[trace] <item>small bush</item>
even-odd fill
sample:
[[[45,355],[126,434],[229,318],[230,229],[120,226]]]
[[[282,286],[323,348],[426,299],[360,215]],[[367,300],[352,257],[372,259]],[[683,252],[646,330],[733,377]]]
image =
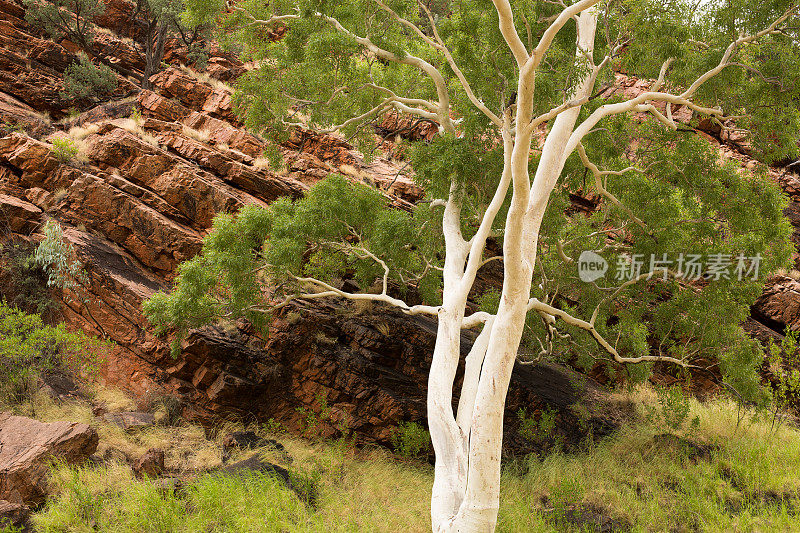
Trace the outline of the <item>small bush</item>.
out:
[[[96,65],[85,55],[80,55],[77,62],[70,64],[64,72],[64,86],[63,97],[79,100],[90,98],[96,100],[106,95],[113,93],[117,86],[116,75],[110,67],[102,64]]]
[[[773,376],[772,405],[772,427],[774,428],[781,412],[788,413],[800,398],[800,356],[800,332],[789,330],[779,346],[770,339],[768,346],[767,357],[770,371]]]
[[[539,443],[552,436],[556,423],[557,410],[549,407],[542,410],[538,419],[533,415],[528,415],[524,408],[520,408],[517,415],[520,424],[519,429],[519,433],[527,440],[534,443]]]
[[[53,148],[50,150],[61,163],[66,163],[72,160],[77,156],[79,149],[77,145],[70,139],[58,137],[52,139]]]
[[[92,373],[96,371],[103,343],[84,334],[68,332],[62,323],[57,326],[44,325],[40,316],[26,313],[0,302],[0,405],[13,407],[31,399],[37,387],[38,379],[47,372],[60,369],[76,372],[81,371]]]
[[[44,270],[35,260],[33,255],[35,251],[32,244],[22,241],[16,242],[12,241],[0,244],[0,292],[8,305],[26,312],[42,316],[45,322],[53,323],[58,312],[58,306],[47,288],[47,274]]]
[[[393,447],[398,454],[404,457],[413,459],[427,454],[430,449],[431,442],[430,433],[423,427],[415,422],[401,422],[395,430],[391,438]]]
[[[691,411],[689,398],[684,393],[680,386],[675,385],[669,388],[663,388],[657,389],[658,404],[659,410],[655,407],[651,407],[647,409],[647,418],[657,426],[665,427],[675,433],[683,431],[685,425],[687,431],[692,431],[696,430],[699,424],[699,418],[695,417],[690,420]]]
[[[134,108],[129,118],[137,125],[140,126],[144,123],[144,119],[139,108]]]
[[[287,431],[286,427],[282,423],[278,421],[273,418],[269,418],[263,425],[263,431],[268,435],[276,436],[280,435],[284,435]]]

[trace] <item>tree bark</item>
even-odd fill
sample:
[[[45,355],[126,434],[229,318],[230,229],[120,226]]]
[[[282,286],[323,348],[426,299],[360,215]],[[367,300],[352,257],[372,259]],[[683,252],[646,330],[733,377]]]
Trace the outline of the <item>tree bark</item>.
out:
[[[468,361],[469,368],[465,372],[463,390],[471,392],[460,400],[469,404],[459,405],[458,425],[469,430],[462,438],[467,447],[466,478],[462,480],[460,456],[457,470],[440,465],[440,456],[437,448],[437,468],[432,501],[439,503],[446,498],[448,505],[439,507],[432,515],[434,532],[482,533],[495,531],[499,507],[503,418],[506,397],[526,318],[540,229],[549,198],[566,161],[565,147],[574,129],[580,110],[578,106],[562,113],[554,120],[544,145],[542,155],[532,184],[527,170],[532,140],[532,130],[519,126],[530,123],[534,93],[534,75],[522,67],[518,91],[517,135],[510,158],[506,158],[504,173],[510,171],[513,185],[513,194],[506,222],[504,240],[504,277],[500,303],[495,318],[486,323],[476,346],[475,358],[481,361],[480,371],[475,373],[476,360]],[[597,19],[596,11],[591,7],[578,17],[577,57],[592,53]],[[591,75],[575,88],[576,95],[591,90]],[[457,501],[457,511],[448,518],[442,519]],[[449,474],[448,478],[439,480],[440,470]],[[449,449],[458,448],[456,443],[439,448]],[[437,370],[433,366],[431,370],[432,381]],[[445,456],[441,462],[452,461],[452,457]],[[451,333],[440,324],[440,332]]]

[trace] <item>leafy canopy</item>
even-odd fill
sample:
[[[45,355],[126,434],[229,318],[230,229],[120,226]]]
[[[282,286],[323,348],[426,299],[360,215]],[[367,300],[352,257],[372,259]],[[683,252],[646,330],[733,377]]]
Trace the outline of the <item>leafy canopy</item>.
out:
[[[674,130],[636,115],[608,116],[583,141],[588,159],[602,170],[618,171],[603,178],[600,185],[620,202],[601,201],[586,214],[576,208],[576,198],[597,199],[601,189],[576,152],[571,155],[549,202],[542,229],[532,296],[587,319],[597,309],[596,329],[626,356],[666,355],[706,367],[718,361],[730,385],[749,398],[759,395],[756,368],[763,350],[740,327],[767,274],[787,265],[791,254],[790,227],[782,214],[785,198],[763,166],[744,173],[732,162],[721,162],[718,150],[695,130],[700,116]],[[426,72],[405,60],[414,56],[437,68],[445,80],[455,131],[409,147],[417,181],[433,200],[446,197],[454,182],[462,203],[462,230],[467,240],[473,234],[500,179],[505,154],[497,127],[475,107],[442,52],[424,42],[437,31],[479,101],[500,116],[515,102],[517,65],[498,28],[497,13],[481,1],[438,2],[427,11],[414,1],[242,1],[227,9],[221,0],[188,0],[184,21],[219,20],[223,43],[258,66],[239,79],[233,103],[248,127],[282,141],[296,122],[319,128],[335,127],[369,154],[375,141],[372,125],[395,104],[387,101],[398,95],[422,112],[442,103],[442,95]],[[309,290],[308,276],[340,288],[350,278],[363,292],[382,279],[385,266],[400,286],[432,305],[441,299],[442,243],[440,213],[426,201],[409,213],[389,208],[380,193],[334,175],[315,186],[303,200],[279,200],[267,209],[247,206],[237,216],[220,215],[199,256],[181,266],[173,293],[157,295],[146,304],[147,315],[164,330],[174,327],[180,332],[223,317],[245,316],[263,325],[265,310],[288,295]],[[697,5],[680,1],[622,0],[602,3],[594,57],[615,54],[598,75],[595,97],[583,106],[579,120],[616,97],[599,96],[615,80],[615,69],[644,78],[655,78],[668,58],[673,60],[667,72],[666,88],[679,92],[719,62],[734,39],[766,28],[793,4],[784,0],[754,3],[742,0]],[[734,49],[730,65],[696,92],[697,104],[722,108],[746,134],[754,153],[766,164],[798,158],[800,51],[795,23],[785,29]],[[591,249],[614,265],[622,258],[690,254],[761,257],[758,274],[744,280],[709,277],[696,281],[657,276],[616,290],[621,282],[607,277],[590,284],[579,280],[576,258]],[[569,23],[557,35],[535,78],[534,117],[567,100],[586,65],[575,54],[575,26]],[[532,357],[574,358],[588,366],[603,358],[588,332],[557,322],[557,334],[534,312],[526,322],[525,351]],[[531,50],[561,7],[551,1],[514,1],[516,29]],[[632,379],[644,379],[651,368],[647,364],[624,369],[608,364],[611,372],[623,371]],[[474,301],[492,312],[498,297],[490,291]],[[494,223],[493,238],[502,245],[504,213]],[[539,153],[535,149],[528,160],[532,172],[537,168]],[[423,36],[397,21],[397,16],[417,26]],[[289,27],[282,40],[273,37],[283,24]]]

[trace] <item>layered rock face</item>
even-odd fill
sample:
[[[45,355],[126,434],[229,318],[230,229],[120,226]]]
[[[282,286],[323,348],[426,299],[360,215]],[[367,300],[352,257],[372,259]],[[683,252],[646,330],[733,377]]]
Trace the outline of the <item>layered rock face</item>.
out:
[[[165,341],[154,336],[140,309],[142,302],[156,292],[168,289],[178,263],[197,254],[214,216],[249,204],[264,205],[281,196],[298,197],[313,184],[334,171],[376,184],[397,208],[406,208],[423,197],[400,160],[379,158],[367,164],[346,140],[297,130],[282,148],[288,169],[279,175],[267,168],[262,157],[266,142],[244,130],[231,109],[231,90],[222,83],[243,73],[245,66],[213,49],[205,78],[178,67],[186,52],[172,42],[164,59],[174,65],[153,77],[154,91],[142,91],[122,78],[114,101],[91,108],[65,126],[51,123],[40,111],[48,111],[53,119],[64,117],[72,106],[87,109],[90,104],[65,100],[60,73],[76,56],[70,42],[53,43],[25,22],[21,0],[0,0],[0,117],[5,123],[0,136],[0,239],[36,242],[39,228],[49,216],[61,222],[90,279],[88,302],[72,299],[61,308],[68,324],[109,338],[117,343],[102,372],[105,378],[141,396],[169,394],[182,401],[185,417],[210,422],[218,417],[273,418],[294,429],[302,425],[303,408],[319,414],[324,397],[331,411],[321,430],[332,434],[343,419],[365,439],[386,442],[399,420],[423,420],[427,373],[436,325],[426,318],[411,318],[380,307],[359,314],[337,303],[302,303],[278,316],[267,338],[254,337],[247,324],[199,330],[190,336],[179,359],[172,359]],[[511,414],[522,406],[533,412],[547,405],[557,409],[559,430],[571,441],[591,430],[602,434],[614,425],[614,409],[609,410],[598,388],[563,368],[541,366],[516,369],[507,405]],[[792,279],[779,278],[756,305],[765,320],[752,326],[768,336],[775,327],[800,321]],[[427,139],[436,133],[435,126],[387,117],[377,130],[382,136]],[[53,154],[52,138],[67,135],[68,128],[81,149],[78,159],[64,163]],[[97,24],[118,30],[128,4],[115,0]],[[144,61],[137,47],[121,42],[120,60],[126,68],[140,71]],[[800,181],[776,172],[776,177],[794,197],[789,213],[800,212]],[[508,416],[507,444],[522,447],[522,440],[515,432],[516,416]],[[725,148],[748,165],[749,158],[739,147]],[[581,400],[590,410],[577,415],[569,406]],[[640,90],[635,83],[621,84],[621,91]],[[104,32],[98,37],[117,44],[118,38]],[[491,283],[491,275],[481,275],[482,284]],[[465,336],[462,346],[467,350],[471,340]]]
[[[226,330],[216,327],[203,328],[190,335],[177,364],[166,369],[172,378],[182,380],[180,391],[188,394],[193,408],[210,413],[233,413],[245,418],[255,415],[262,420],[272,418],[291,428],[301,427],[305,413],[296,409],[304,405],[323,418],[319,429],[327,436],[337,435],[342,426],[383,443],[388,443],[398,423],[405,420],[424,422],[427,377],[436,336],[436,321],[430,317],[405,315],[395,309],[380,305],[360,311],[332,302],[300,302],[284,311],[272,324],[266,342],[249,337],[247,324]],[[522,407],[530,414],[547,407],[558,412],[558,433],[567,444],[576,444],[588,432],[603,436],[618,425],[625,413],[624,407],[613,405],[593,382],[568,369],[554,365],[520,366],[515,367],[506,408],[513,415]],[[509,415],[506,430],[506,448],[528,451],[538,443],[525,442],[517,433],[518,418]],[[472,338],[466,332],[461,339],[464,356],[471,346]],[[329,407],[329,413],[321,413],[319,407],[323,398]],[[464,358],[456,380],[456,392],[459,388]],[[576,403],[584,403],[586,411],[574,409]]]

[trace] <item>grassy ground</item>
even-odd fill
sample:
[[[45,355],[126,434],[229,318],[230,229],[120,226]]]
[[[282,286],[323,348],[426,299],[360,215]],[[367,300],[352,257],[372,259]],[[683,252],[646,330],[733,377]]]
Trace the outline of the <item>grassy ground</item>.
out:
[[[306,504],[274,478],[260,474],[232,477],[206,472],[220,464],[220,440],[208,440],[201,429],[187,425],[172,427],[158,426],[130,435],[107,425],[98,425],[101,437],[99,454],[107,459],[103,466],[79,468],[55,467],[53,478],[54,498],[33,518],[37,532],[306,532],[428,532],[428,501],[433,469],[425,463],[400,459],[381,448],[354,449],[343,442],[312,442],[283,435],[277,436],[290,455],[261,449],[265,459],[288,468],[294,477],[315,483],[320,495],[315,507]],[[505,464],[498,532],[597,531],[599,524],[625,531],[800,531],[800,432],[785,424],[772,431],[769,422],[747,417],[738,424],[736,405],[722,400],[703,404],[691,401],[691,416],[699,418],[699,427],[685,437],[699,448],[681,439],[663,436],[664,428],[642,417],[610,438],[587,446],[583,453],[568,455],[555,452],[543,458],[530,457]],[[190,480],[181,491],[159,489],[153,482],[135,480],[123,457],[137,457],[153,445],[167,449],[167,467],[181,471]],[[88,407],[77,405],[53,405],[43,401],[36,408],[37,418],[93,421]],[[626,397],[637,402],[642,412],[657,402],[653,393],[642,389]],[[106,402],[125,400],[106,391]]]

